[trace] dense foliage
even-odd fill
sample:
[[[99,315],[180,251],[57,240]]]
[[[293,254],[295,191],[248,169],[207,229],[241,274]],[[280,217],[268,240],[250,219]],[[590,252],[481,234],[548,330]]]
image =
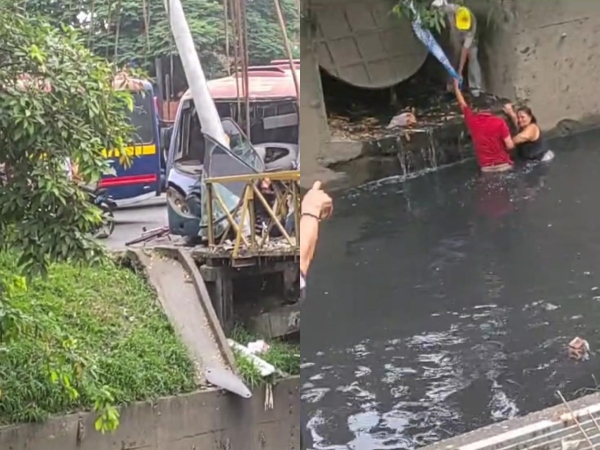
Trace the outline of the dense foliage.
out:
[[[393,8],[393,12],[399,16],[407,19],[410,21],[420,18],[423,27],[437,31],[439,33],[446,26],[445,17],[445,13],[439,8],[431,7],[431,0],[411,0],[413,1],[400,0]],[[462,0],[452,2],[454,3],[463,4]]]
[[[431,7],[432,0],[399,0],[397,4],[393,7],[393,12],[399,16],[412,21],[418,16],[420,17],[424,27],[440,32],[446,25],[444,14],[440,9]],[[478,2],[478,9],[474,12],[477,16],[481,12],[480,25],[485,25],[485,29],[490,28],[492,29],[500,23],[510,21],[514,16],[514,5],[500,0],[485,0]],[[448,0],[452,3],[461,5],[465,4],[464,0]],[[485,31],[480,28],[477,33]]]
[[[135,64],[149,71],[155,59],[177,53],[169,26],[163,0],[26,0],[28,13],[43,14],[54,24],[68,24],[82,30],[90,47],[97,54],[121,64]],[[198,53],[208,74],[215,75],[223,71],[224,56],[226,52],[224,0],[187,0],[182,2]],[[247,15],[249,43],[249,56],[251,64],[258,64],[285,57],[280,29],[276,18],[273,0],[252,0],[247,2]],[[280,0],[290,40],[297,41],[299,29],[298,7],[297,0]],[[232,39],[230,38],[230,56],[234,55]],[[234,29],[230,21],[229,30]],[[296,48],[296,56],[300,56]]]
[[[92,55],[78,40],[77,34],[70,30],[60,30],[39,19],[25,16],[17,10],[2,7],[0,2],[0,108],[0,167],[3,173],[0,183],[0,232],[2,245],[21,252],[23,266],[30,274],[44,270],[48,261],[66,259],[93,260],[100,251],[89,235],[100,219],[100,210],[89,203],[85,195],[67,176],[65,162],[69,159],[79,165],[79,171],[83,178],[92,181],[97,180],[108,167],[101,150],[108,148],[122,148],[130,129],[125,118],[126,108],[132,106],[131,96],[126,92],[113,89],[112,69],[105,61]]]
[[[118,426],[118,413],[114,406],[115,402],[139,397],[135,385],[124,386],[123,377],[111,364],[112,351],[125,351],[118,327],[99,315],[95,323],[84,314],[115,308],[129,301],[142,302],[141,297],[127,297],[139,291],[139,286],[129,289],[118,278],[125,276],[115,267],[76,270],[80,262],[104,264],[100,247],[91,239],[91,232],[101,220],[100,212],[68,176],[67,160],[77,164],[82,178],[93,183],[110,168],[102,154],[103,149],[122,149],[131,131],[125,112],[133,106],[130,93],[113,88],[114,69],[105,60],[92,54],[72,29],[59,29],[39,17],[30,16],[7,0],[0,0],[0,146],[0,301],[0,421],[38,420],[51,413],[71,410],[81,406],[98,410],[98,429],[106,432]],[[62,260],[70,263],[44,277],[52,262]],[[144,306],[137,306],[139,312],[147,310],[151,297],[146,297]],[[149,334],[158,337],[156,326]],[[147,386],[146,393],[153,394],[153,388]],[[133,354],[143,355],[138,347]],[[114,363],[121,368],[125,361]]]
[[[48,276],[27,283],[20,277],[14,253],[0,253],[0,279],[5,290],[0,309],[3,319],[12,318],[19,324],[19,336],[3,335],[0,356],[0,424],[42,420],[49,415],[94,408],[98,414],[96,428],[102,431],[111,431],[118,425],[119,415],[115,405],[191,391],[195,388],[193,366],[183,345],[178,340],[167,319],[163,314],[150,287],[133,272],[108,261],[92,267],[86,265],[79,267],[64,263],[51,265]]]

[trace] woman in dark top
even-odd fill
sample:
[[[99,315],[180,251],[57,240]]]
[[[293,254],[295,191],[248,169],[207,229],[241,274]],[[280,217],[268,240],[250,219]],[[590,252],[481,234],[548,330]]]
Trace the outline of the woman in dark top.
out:
[[[512,137],[513,145],[515,152],[515,158],[527,161],[548,161],[554,157],[553,152],[547,149],[541,130],[537,124],[537,121],[530,108],[526,107],[521,107],[515,112],[511,104],[506,104],[503,111],[507,114],[518,130],[518,134]]]

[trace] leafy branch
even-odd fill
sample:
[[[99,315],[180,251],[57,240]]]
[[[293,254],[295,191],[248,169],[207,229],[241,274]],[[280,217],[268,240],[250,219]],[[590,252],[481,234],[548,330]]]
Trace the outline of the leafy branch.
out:
[[[401,18],[408,20],[410,23],[420,18],[421,24],[426,29],[434,30],[439,33],[446,27],[446,16],[443,10],[439,8],[431,7],[431,0],[413,0],[409,1],[401,0],[393,7],[392,12]]]

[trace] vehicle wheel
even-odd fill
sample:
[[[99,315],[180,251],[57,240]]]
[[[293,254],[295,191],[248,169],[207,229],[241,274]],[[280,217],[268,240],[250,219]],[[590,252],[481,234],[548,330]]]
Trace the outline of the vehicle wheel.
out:
[[[96,233],[95,236],[96,239],[106,239],[111,236],[114,231],[115,225],[114,215],[110,207],[104,203],[98,206],[102,209],[102,224]]]

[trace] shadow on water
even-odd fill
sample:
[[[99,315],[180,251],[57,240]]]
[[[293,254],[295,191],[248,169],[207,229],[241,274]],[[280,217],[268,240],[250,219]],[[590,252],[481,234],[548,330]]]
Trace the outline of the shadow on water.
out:
[[[556,389],[572,399],[581,388],[596,386],[594,376],[600,368],[600,354],[584,364],[568,360],[565,346],[576,334],[589,340],[592,350],[600,347],[597,331],[600,314],[600,135],[590,133],[554,144],[560,150],[551,165],[522,167],[511,175],[481,176],[472,162],[406,181],[389,179],[348,191],[337,197],[335,217],[323,227],[318,253],[309,281],[308,299],[304,310],[302,336],[304,421],[309,448],[374,450],[414,448],[557,403]]]

